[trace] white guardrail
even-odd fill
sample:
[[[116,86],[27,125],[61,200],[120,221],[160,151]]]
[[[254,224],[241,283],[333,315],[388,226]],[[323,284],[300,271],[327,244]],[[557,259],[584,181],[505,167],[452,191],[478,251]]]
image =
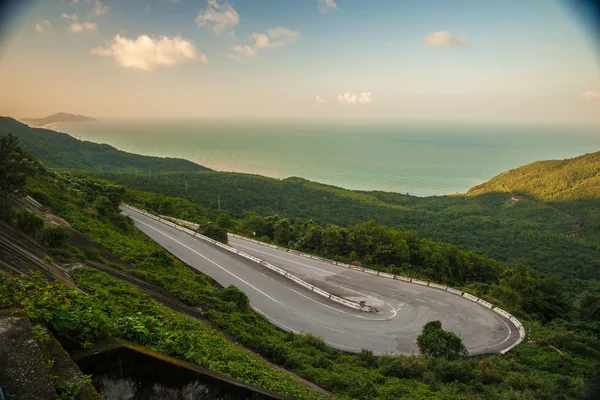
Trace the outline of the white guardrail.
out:
[[[283,247],[276,246],[238,235],[229,233],[229,236],[249,241],[254,243],[284,251],[294,254],[346,268],[351,269],[385,278],[399,280],[423,286],[427,286],[448,292],[458,296],[463,297],[493,311],[498,314],[507,319],[515,326],[519,333],[519,340],[515,343],[500,352],[500,354],[505,354],[523,341],[526,335],[525,329],[520,321],[507,312],[477,297],[459,290],[431,282],[385,273],[340,262],[326,259],[305,253]]]
[[[245,240],[268,247],[280,250],[308,258],[313,259],[385,278],[398,280],[442,290],[467,299],[486,308],[490,309],[494,312],[509,320],[519,332],[519,340],[510,346],[500,352],[500,354],[505,354],[523,341],[526,334],[525,329],[521,322],[509,313],[477,297],[465,292],[452,288],[434,283],[397,275],[394,275],[326,259],[305,253],[283,247],[277,246],[234,234],[228,233],[229,236]],[[260,264],[273,271],[320,295],[340,304],[359,310],[367,312],[373,311],[370,306],[362,306],[358,303],[347,300],[329,293],[316,287],[277,267],[258,258],[219,242],[172,222],[126,204],[122,204],[126,207],[197,237]]]
[[[200,234],[182,226],[174,223],[166,219],[157,216],[123,203],[123,206],[158,221],[187,233],[203,240],[209,242],[222,248],[259,264],[310,290],[335,302],[354,309],[370,313],[373,309],[369,306],[363,306],[356,302],[350,301],[322,290],[302,280],[278,267],[260,259],[244,252],[238,250],[232,247]],[[269,245],[273,248],[277,248],[277,246]]]

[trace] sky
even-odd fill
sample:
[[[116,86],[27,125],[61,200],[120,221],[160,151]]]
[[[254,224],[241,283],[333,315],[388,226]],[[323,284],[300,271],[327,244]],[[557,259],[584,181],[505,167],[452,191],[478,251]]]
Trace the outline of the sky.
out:
[[[389,0],[43,0],[31,2],[12,17],[0,41],[0,115],[19,117],[38,117],[62,111],[102,118],[156,117],[165,118],[230,117],[289,118],[392,118],[418,120],[463,120],[600,123],[600,43],[563,3],[547,0]]]

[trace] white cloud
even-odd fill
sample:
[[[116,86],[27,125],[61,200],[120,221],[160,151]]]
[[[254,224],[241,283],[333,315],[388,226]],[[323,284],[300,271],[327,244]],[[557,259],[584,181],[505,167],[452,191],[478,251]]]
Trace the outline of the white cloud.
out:
[[[180,36],[171,37],[163,36],[156,38],[152,38],[147,35],[142,35],[135,39],[130,39],[117,35],[113,39],[105,45],[91,50],[92,54],[111,57],[122,67],[150,71],[158,67],[171,66],[200,57],[203,62],[208,63],[205,54],[199,54],[194,44]]]
[[[350,93],[346,93],[343,95],[338,95],[338,99],[340,103],[349,105],[356,104],[357,104],[357,96],[355,95],[351,95]]]
[[[232,47],[232,49],[236,55],[254,56],[256,55],[256,51],[253,47],[246,45],[240,46],[242,45],[236,45]]]
[[[49,20],[43,20],[43,21],[36,23],[36,31],[41,33],[51,29],[52,26]]]
[[[449,31],[440,31],[438,32],[434,32],[424,37],[424,44],[431,47],[452,46],[458,46],[466,44],[466,38],[464,33],[457,37],[452,35]]]
[[[279,27],[272,29],[268,29],[268,34],[270,38],[274,39],[278,39],[291,42],[295,41],[300,35],[299,31],[295,31],[285,27]]]
[[[195,20],[198,25],[209,25],[215,33],[220,34],[229,28],[238,24],[240,19],[236,10],[227,2],[219,4],[217,0],[208,0],[207,8],[199,13]]]
[[[227,56],[239,60],[241,55],[250,56],[255,56],[258,49],[272,47],[279,47],[289,43],[293,43],[300,35],[300,33],[285,27],[276,27],[278,28],[268,29],[266,34],[254,32],[248,38],[254,41],[254,45],[236,45],[232,47],[233,53]]]
[[[72,23],[69,27],[69,31],[73,33],[88,32],[92,32],[97,31],[97,24],[95,23],[86,21],[86,22],[81,23],[77,22]]]
[[[325,103],[325,101],[318,95],[317,94],[316,99],[315,97],[317,103],[322,104],[320,103]]]
[[[359,103],[365,104],[369,104],[373,102],[371,98],[371,92],[362,92],[359,97],[358,100]]]
[[[67,19],[71,21],[77,21],[78,19],[78,15],[75,13],[71,15],[66,13],[62,13],[61,15],[63,19],[64,18]]]
[[[257,49],[265,47],[267,47],[270,45],[268,36],[264,34],[254,32],[248,37],[256,41],[254,47]]]
[[[600,92],[587,91],[583,93],[582,92],[582,97],[587,100],[600,100]]]
[[[373,102],[371,98],[371,92],[363,92],[359,95],[352,95],[348,93],[338,95],[338,99],[340,103],[348,105],[363,104],[369,104]]]
[[[93,18],[107,13],[110,12],[110,7],[104,4],[99,0],[94,0],[94,8],[92,12],[88,17]]]
[[[326,13],[332,10],[337,10],[337,5],[335,0],[317,0],[317,7],[320,13]]]
[[[267,35],[260,33],[255,32],[250,35],[249,38],[255,40],[254,48],[257,49],[268,47],[278,47],[284,45],[288,43],[293,43],[300,36],[300,32],[283,27],[279,27],[272,29],[268,29]]]

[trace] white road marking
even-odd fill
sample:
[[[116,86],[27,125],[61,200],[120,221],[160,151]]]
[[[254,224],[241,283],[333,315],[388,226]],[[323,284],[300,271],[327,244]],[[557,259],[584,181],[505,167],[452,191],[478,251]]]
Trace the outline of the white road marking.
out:
[[[238,279],[276,303],[286,308],[296,315],[308,320],[308,319],[294,312],[288,307],[251,284],[205,256],[185,244],[148,224],[138,219],[131,217],[136,221],[152,229],[165,236],[184,247],[231,275]],[[392,316],[385,319],[377,319],[367,318],[357,315],[351,314],[322,303],[307,296],[289,287],[288,289],[303,297],[320,305],[344,314],[362,319],[374,321],[383,321],[391,319],[396,315],[396,311],[392,308],[394,312]]]
[[[134,220],[152,229],[165,236],[196,254],[227,273],[241,281],[264,296],[287,309],[293,314],[309,321],[306,317],[298,314],[287,306],[233,273],[176,239],[166,234],[146,223],[140,220],[130,216]],[[384,319],[372,319],[350,314],[326,305],[308,297],[288,287],[292,291],[312,301],[339,312],[357,317],[363,319],[374,321],[383,321],[392,319],[396,314],[397,310],[386,303],[392,309],[394,313],[391,317]],[[300,333],[299,331],[280,323],[272,319],[252,305],[252,308],[277,325],[296,333]],[[501,321],[508,330],[508,335],[503,341],[498,344],[492,344],[484,348],[499,346],[506,342],[510,337],[512,333],[510,326],[505,322],[503,318],[500,318]],[[324,270],[271,254],[264,252],[260,252],[265,254],[314,269],[329,273],[333,272]],[[338,347],[356,350],[360,349],[331,342],[325,342],[331,345]],[[324,328],[344,334],[348,334],[347,332],[339,331],[325,326]],[[242,246],[256,251],[260,251],[250,247]],[[480,348],[473,350],[476,351],[482,349]],[[399,304],[398,310],[402,307]]]
[[[276,303],[288,309],[290,308],[285,305],[254,286],[226,269],[188,246],[174,238],[147,224],[140,220],[132,217],[136,221],[158,232],[191,251],[206,260],[232,276],[243,282],[247,285],[255,290]]]

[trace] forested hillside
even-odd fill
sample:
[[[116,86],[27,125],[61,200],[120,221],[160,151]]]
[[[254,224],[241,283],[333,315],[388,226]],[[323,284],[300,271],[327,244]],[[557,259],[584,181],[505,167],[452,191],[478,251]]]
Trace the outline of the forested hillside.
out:
[[[235,218],[243,218],[250,210],[264,216],[276,215],[311,220],[322,224],[351,225],[370,220],[404,230],[416,230],[421,236],[458,245],[465,249],[474,250],[510,264],[524,263],[543,273],[555,273],[568,278],[568,284],[578,292],[583,286],[593,291],[597,284],[590,281],[600,279],[600,248],[594,241],[578,237],[567,237],[565,233],[573,230],[579,220],[552,208],[539,206],[529,202],[513,202],[509,193],[490,192],[472,196],[439,196],[421,198],[393,193],[351,191],[311,182],[298,178],[281,180],[244,174],[211,172],[180,173],[146,176],[135,174],[94,174],[100,177],[126,185],[131,188],[183,198],[208,209],[219,210]]]
[[[31,153],[46,165],[52,168],[66,168],[71,169],[141,173],[148,174],[170,171],[190,172],[195,171],[205,171],[209,169],[189,161],[181,159],[145,156],[124,152],[105,144],[99,144],[78,140],[66,134],[50,130],[30,127],[11,118],[5,117],[0,117],[0,135],[11,134],[18,138],[23,149]]]
[[[479,195],[483,193],[504,192],[510,192],[546,204],[576,217],[581,224],[579,235],[599,237],[600,231],[600,208],[597,204],[600,200],[600,152],[595,152],[571,159],[561,160],[539,161],[508,171],[497,176],[485,183],[471,189],[467,194],[471,196]]]
[[[457,245],[466,250],[473,250],[514,266],[521,262],[544,274],[557,274],[565,279],[571,291],[600,290],[600,254],[597,197],[599,152],[569,160],[534,163],[501,175],[463,195],[427,197],[423,198],[396,193],[352,191],[295,178],[281,180],[254,175],[208,171],[203,167],[184,160],[149,157],[125,153],[108,146],[79,141],[67,135],[47,130],[30,128],[10,118],[0,118],[0,134],[12,132],[21,139],[22,146],[51,167],[78,170],[137,189],[187,199],[195,204],[237,218],[243,218],[252,211],[264,216],[310,219],[320,224],[346,226],[371,221],[403,230],[415,230],[423,237]],[[517,202],[511,198],[520,195],[525,196]]]

